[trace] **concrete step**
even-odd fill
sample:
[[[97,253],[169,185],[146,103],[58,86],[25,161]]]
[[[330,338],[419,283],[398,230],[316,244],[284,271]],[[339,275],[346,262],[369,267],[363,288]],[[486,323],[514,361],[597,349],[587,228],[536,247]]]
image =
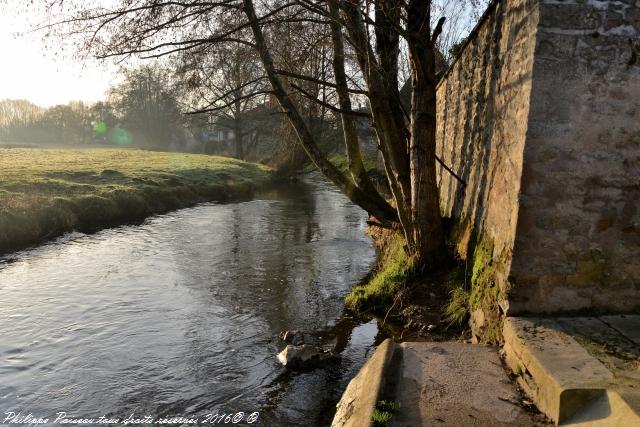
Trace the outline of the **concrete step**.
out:
[[[397,345],[402,353],[396,373],[395,381],[391,381],[393,400],[399,404],[400,410],[391,418],[390,427],[436,426],[521,426],[537,426],[546,424],[544,417],[526,411],[521,404],[521,397],[502,363],[497,348],[489,346],[468,344],[460,342],[407,342]]]
[[[573,416],[562,422],[561,426],[584,427],[634,426],[640,426],[640,417],[637,412],[639,395],[636,391],[608,390],[592,401],[580,411]]]
[[[640,404],[636,394],[640,391],[640,384],[636,377],[638,363],[634,359],[638,353],[634,340],[627,337],[618,329],[610,326],[617,322],[618,328],[636,330],[631,326],[638,320],[633,316],[626,317],[590,318],[506,318],[504,328],[506,362],[518,376],[518,381],[537,406],[558,425],[583,425],[578,423],[601,423],[584,425],[617,425],[618,420],[625,420],[625,425],[639,425]],[[619,358],[614,349],[619,349]]]

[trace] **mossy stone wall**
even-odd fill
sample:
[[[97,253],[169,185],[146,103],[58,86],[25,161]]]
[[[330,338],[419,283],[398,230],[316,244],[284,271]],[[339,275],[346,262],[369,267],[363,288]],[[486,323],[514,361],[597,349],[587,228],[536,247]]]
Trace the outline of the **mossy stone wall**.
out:
[[[633,312],[640,307],[640,109],[640,3],[636,1],[534,0],[497,0],[492,3],[438,87],[438,155],[467,183],[463,186],[443,168],[439,168],[442,213],[455,221],[454,236],[457,253],[474,269],[468,291],[472,327],[476,338],[496,340],[503,316],[528,313],[555,313],[580,311]]]

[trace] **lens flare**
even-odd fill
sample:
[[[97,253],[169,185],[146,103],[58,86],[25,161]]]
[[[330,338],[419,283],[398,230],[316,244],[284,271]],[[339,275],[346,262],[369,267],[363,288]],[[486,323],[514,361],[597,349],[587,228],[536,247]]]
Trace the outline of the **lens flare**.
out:
[[[121,128],[114,128],[109,131],[108,138],[111,143],[118,145],[131,145],[133,140],[131,133],[125,129]]]
[[[105,134],[107,131],[107,125],[106,123],[101,121],[94,124],[93,128],[95,133],[101,135]]]
[[[181,171],[189,169],[191,167],[189,158],[183,154],[172,154],[170,158],[170,164],[173,169],[177,171]]]

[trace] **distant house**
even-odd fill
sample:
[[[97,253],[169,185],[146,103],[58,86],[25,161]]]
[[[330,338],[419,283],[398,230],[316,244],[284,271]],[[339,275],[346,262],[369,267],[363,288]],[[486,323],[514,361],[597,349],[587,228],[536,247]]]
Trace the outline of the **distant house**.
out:
[[[218,118],[206,135],[205,140],[206,152],[221,155],[234,156],[238,154],[236,143],[236,130],[238,125],[242,134],[242,149],[244,159],[249,160],[259,161],[268,159],[276,148],[278,129],[281,123],[281,115],[277,113],[270,103],[266,102],[247,111],[240,116],[237,122],[230,118]]]

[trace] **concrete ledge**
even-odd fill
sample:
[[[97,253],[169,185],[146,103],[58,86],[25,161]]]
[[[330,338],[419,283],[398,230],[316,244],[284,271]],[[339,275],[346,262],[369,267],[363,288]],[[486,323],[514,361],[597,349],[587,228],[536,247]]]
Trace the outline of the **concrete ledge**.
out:
[[[518,376],[518,381],[535,402],[539,409],[557,423],[561,423],[588,406],[597,399],[602,399],[613,382],[614,376],[602,363],[592,356],[573,338],[569,335],[554,321],[549,319],[507,318],[504,325],[505,351],[507,363]]]
[[[592,402],[581,411],[563,422],[562,426],[583,427],[627,426],[640,425],[640,417],[637,411],[640,394],[634,390],[608,390]]]
[[[373,425],[372,419],[374,411],[385,386],[385,379],[391,366],[391,362],[396,346],[391,339],[386,339],[375,351],[356,376],[351,380],[337,406],[337,410],[332,423],[332,427],[369,427]]]

